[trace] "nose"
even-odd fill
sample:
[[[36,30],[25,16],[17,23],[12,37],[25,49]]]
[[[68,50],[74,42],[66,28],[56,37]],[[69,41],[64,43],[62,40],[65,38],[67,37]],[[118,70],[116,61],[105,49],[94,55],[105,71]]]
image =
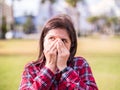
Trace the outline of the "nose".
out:
[[[61,38],[57,38],[58,41],[61,41]]]

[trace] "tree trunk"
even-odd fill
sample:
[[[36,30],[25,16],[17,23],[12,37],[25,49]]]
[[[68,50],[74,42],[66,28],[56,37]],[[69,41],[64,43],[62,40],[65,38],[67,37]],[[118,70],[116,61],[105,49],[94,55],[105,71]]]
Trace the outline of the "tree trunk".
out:
[[[0,33],[2,33],[1,37],[2,39],[6,39],[5,36],[7,31],[7,27],[6,18],[4,15],[2,18],[2,24],[1,28],[2,32]]]
[[[80,27],[79,29],[80,21],[80,14],[76,8],[77,7],[74,7],[68,6],[66,9],[67,14],[71,16],[73,22],[76,32],[76,33],[79,38],[80,34]]]

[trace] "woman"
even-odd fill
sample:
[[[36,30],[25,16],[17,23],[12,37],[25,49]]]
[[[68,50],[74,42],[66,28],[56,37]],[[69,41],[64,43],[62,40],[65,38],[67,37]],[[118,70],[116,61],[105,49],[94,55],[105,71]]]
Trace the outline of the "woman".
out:
[[[77,42],[76,33],[72,22],[69,16],[65,15],[59,15],[55,17],[54,17],[47,22],[44,26],[41,34],[40,41],[40,48],[39,57],[37,61],[27,64],[23,73],[22,78],[21,84],[19,90],[98,90],[98,89],[91,71],[91,69],[87,62],[84,58],[80,57],[74,57],[77,49]]]

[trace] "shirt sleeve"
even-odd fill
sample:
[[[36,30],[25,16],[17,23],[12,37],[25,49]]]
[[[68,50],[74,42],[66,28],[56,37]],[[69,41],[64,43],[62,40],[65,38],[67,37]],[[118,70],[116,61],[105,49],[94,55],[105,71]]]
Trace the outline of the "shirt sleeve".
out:
[[[44,90],[46,87],[46,90],[50,90],[49,89],[52,83],[52,79],[54,76],[53,72],[49,69],[47,67],[43,67],[37,75],[36,77],[33,77],[31,70],[29,68],[25,68],[24,72],[23,72],[21,84],[19,88],[19,90]]]
[[[82,64],[83,65],[79,67],[75,67],[77,70],[72,69],[74,68],[68,67],[63,70],[63,72],[60,83],[59,82],[59,86],[60,90],[62,89],[60,88],[63,88],[69,90],[98,90],[98,89],[93,76],[90,68],[87,62],[86,62]]]

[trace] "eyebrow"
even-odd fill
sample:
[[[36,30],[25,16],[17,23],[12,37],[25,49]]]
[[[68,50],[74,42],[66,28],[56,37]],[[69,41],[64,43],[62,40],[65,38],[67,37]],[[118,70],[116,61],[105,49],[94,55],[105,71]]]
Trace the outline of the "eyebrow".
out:
[[[50,37],[55,37],[57,36],[51,35],[47,36]],[[68,39],[70,38],[64,37],[60,38],[63,39]]]

